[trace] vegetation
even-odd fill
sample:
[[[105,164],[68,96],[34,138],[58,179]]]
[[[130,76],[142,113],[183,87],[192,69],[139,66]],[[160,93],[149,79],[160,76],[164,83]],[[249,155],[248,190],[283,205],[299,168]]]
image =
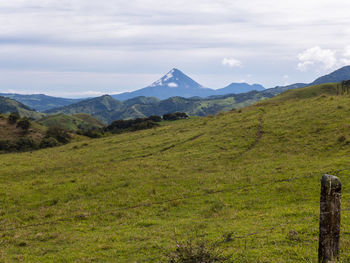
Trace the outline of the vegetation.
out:
[[[348,160],[350,152],[350,97],[335,95],[336,84],[292,91],[246,108],[203,118],[193,118],[167,123],[156,128],[72,143],[54,149],[50,148],[30,153],[5,154],[0,157],[0,181],[1,205],[0,209],[1,235],[0,260],[7,262],[169,262],[169,250],[183,257],[194,254],[185,249],[176,252],[176,244],[188,244],[188,233],[196,232],[224,253],[215,254],[237,262],[317,262],[320,178],[324,172],[340,176],[343,185],[342,206],[341,262],[350,262],[350,236],[346,228],[350,223],[350,166]],[[208,244],[206,251],[213,251]],[[194,240],[194,251],[198,251]]]
[[[172,263],[203,263],[201,262],[210,263],[217,263],[232,262],[228,256],[223,256],[222,252],[218,250],[216,244],[210,244],[210,242],[206,240],[192,241],[194,240],[189,240],[185,243],[177,244],[175,251],[169,253],[167,262]]]
[[[128,131],[134,131],[148,129],[158,126],[157,122],[153,121],[155,120],[159,120],[158,115],[157,117],[153,116],[150,120],[150,118],[141,118],[126,120],[117,120],[113,122],[105,128],[105,131],[115,133],[120,133]]]
[[[18,94],[0,93],[0,96],[3,96],[17,101],[24,104],[31,108],[41,112],[47,110],[54,108],[60,107],[75,103],[80,101],[80,99],[71,99],[61,98],[43,95],[44,94],[38,94],[26,95]]]
[[[18,112],[12,112],[8,117],[8,123],[11,124],[16,124],[17,120],[20,119],[20,116]]]
[[[0,113],[4,114],[8,114],[16,112],[21,116],[23,117],[27,117],[31,119],[39,119],[43,117],[45,115],[42,113],[36,112],[36,111],[25,105],[12,99],[0,96]]]
[[[163,120],[171,120],[169,121],[177,120],[186,119],[190,117],[185,113],[181,112],[174,112],[176,113],[172,113],[164,114],[163,116]]]
[[[41,125],[34,121],[29,120],[27,117],[20,118],[20,115],[17,113],[12,113],[9,115],[0,115],[0,153],[9,152],[19,152],[37,150],[41,148],[53,147],[65,144],[71,141],[71,134],[67,130],[57,127],[53,127],[47,128]]]
[[[62,113],[67,114],[87,113],[104,122],[109,124],[118,119],[125,119],[146,118],[153,115],[161,116],[170,112],[185,112],[191,116],[205,116],[215,114],[221,111],[228,111],[237,108],[246,106],[260,100],[273,97],[275,93],[252,91],[252,92],[240,94],[234,94],[222,96],[215,96],[204,99],[198,98],[191,98],[173,97],[165,100],[161,100],[153,98],[138,97],[125,101],[118,101],[107,95],[97,98],[84,101],[64,107],[48,111],[45,113],[52,114]]]
[[[68,132],[68,131],[59,127],[49,127],[47,131],[46,130],[46,134],[45,138],[53,138],[58,142],[62,144],[66,144],[66,143],[70,142],[71,138],[71,136]]]
[[[78,131],[81,133],[91,130],[95,130],[103,127],[105,125],[100,121],[87,114],[65,115],[67,114],[58,114],[56,115],[50,115],[46,116],[38,121],[41,124],[47,127],[58,127],[72,132],[76,132]]]
[[[27,117],[24,117],[18,121],[16,126],[18,129],[18,127],[22,129],[25,133],[28,132],[29,129],[31,125],[31,123]],[[9,119],[11,116],[10,114]]]

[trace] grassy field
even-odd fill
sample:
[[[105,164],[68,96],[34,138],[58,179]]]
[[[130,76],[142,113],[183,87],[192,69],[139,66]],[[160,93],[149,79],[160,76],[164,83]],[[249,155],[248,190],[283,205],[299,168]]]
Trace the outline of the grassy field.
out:
[[[291,91],[273,99],[243,109],[204,118],[197,118],[169,123],[154,129],[77,142],[60,147],[33,152],[1,155],[0,162],[0,236],[0,262],[166,262],[166,254],[176,248],[176,244],[184,241],[204,238],[210,242],[216,242],[219,248],[235,262],[317,262],[320,179],[323,173],[331,173],[339,176],[343,184],[342,207],[341,262],[350,262],[350,233],[347,228],[350,222],[350,182],[350,98],[346,96],[335,96],[335,85],[329,85],[334,88],[318,87],[313,95],[306,89]]]

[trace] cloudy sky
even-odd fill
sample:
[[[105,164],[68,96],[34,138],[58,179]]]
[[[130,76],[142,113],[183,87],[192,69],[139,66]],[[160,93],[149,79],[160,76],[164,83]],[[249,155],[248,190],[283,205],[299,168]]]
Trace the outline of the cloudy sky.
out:
[[[311,82],[317,77],[345,65],[350,64],[350,1],[342,0],[285,0],[171,0],[0,0],[0,92],[41,93],[58,96],[73,97],[89,96],[135,90],[147,86],[174,67],[178,68],[206,87],[221,88],[232,82],[260,83],[266,87],[270,87],[298,82]]]

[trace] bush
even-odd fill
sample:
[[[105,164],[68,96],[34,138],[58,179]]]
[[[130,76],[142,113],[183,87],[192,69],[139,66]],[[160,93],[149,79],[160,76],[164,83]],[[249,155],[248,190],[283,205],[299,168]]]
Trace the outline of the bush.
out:
[[[49,127],[46,133],[46,134],[45,138],[49,138],[51,137],[55,139],[60,143],[65,144],[71,141],[71,135],[66,130],[59,127]]]
[[[130,120],[117,120],[113,122],[104,129],[107,131],[109,131],[113,133],[119,133],[127,131],[133,131],[147,129],[158,126],[158,124],[148,118],[136,118],[138,119]]]
[[[8,123],[10,124],[14,124],[16,123],[19,118],[20,120],[20,116],[18,112],[13,112],[9,115],[8,119]]]
[[[161,122],[162,121],[162,117],[161,116],[153,115],[151,117],[150,115],[147,119],[154,122]]]
[[[172,113],[164,114],[163,116],[163,120],[174,121],[174,120],[187,119],[189,117],[186,113],[182,112],[174,112],[176,113]]]
[[[131,130],[135,131],[137,130],[141,130],[153,128],[154,127],[159,125],[153,121],[147,120],[139,123],[136,123],[131,126]]]
[[[91,138],[101,138],[103,135],[101,131],[95,130],[90,130],[86,131],[80,131],[80,134]],[[77,134],[79,134],[78,131]]]
[[[0,140],[0,151],[10,151],[15,149],[15,147],[14,143],[10,142],[12,141],[6,140]]]
[[[60,144],[55,138],[51,137],[47,138],[43,138],[43,139],[40,144],[40,148],[49,148],[59,146]]]
[[[223,256],[221,252],[213,245],[208,245],[208,242],[202,240],[195,243],[193,241],[189,241],[184,244],[177,244],[176,250],[167,255],[167,261],[170,263],[203,263],[201,262],[210,263],[218,263],[231,262],[228,257]]]
[[[25,117],[23,118],[17,122],[16,128],[17,127],[18,129],[18,127],[22,129],[26,132],[30,128],[31,124],[31,123],[27,117]]]
[[[15,144],[15,148],[19,151],[23,151],[37,149],[38,147],[38,146],[34,141],[32,138],[24,137],[22,138],[20,138]]]

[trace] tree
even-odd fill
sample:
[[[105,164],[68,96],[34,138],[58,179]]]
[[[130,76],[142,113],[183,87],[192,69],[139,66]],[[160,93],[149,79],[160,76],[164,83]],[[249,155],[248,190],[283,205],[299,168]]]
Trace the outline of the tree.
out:
[[[20,120],[20,116],[18,112],[13,112],[9,115],[8,119],[8,123],[10,124],[14,124],[16,123],[19,118]]]
[[[59,127],[49,127],[46,133],[45,139],[46,138],[50,138],[50,137],[54,138],[59,142],[63,144],[69,143],[71,139],[71,135],[66,130]]]
[[[154,122],[161,122],[162,120],[161,116],[153,115],[151,116],[150,117],[149,115],[148,120],[150,120]]]
[[[187,119],[188,117],[189,116],[185,113],[183,112],[174,112],[176,113],[172,113],[164,114],[163,116],[163,120],[174,121],[174,120]]]
[[[23,131],[27,132],[31,125],[31,123],[27,117],[25,117],[23,118],[17,122],[16,128],[17,127],[18,127],[22,129],[23,129]]]

